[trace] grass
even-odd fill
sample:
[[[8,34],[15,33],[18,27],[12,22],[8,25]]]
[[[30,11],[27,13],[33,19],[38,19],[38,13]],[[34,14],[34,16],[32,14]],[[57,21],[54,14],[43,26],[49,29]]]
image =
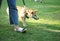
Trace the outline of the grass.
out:
[[[37,12],[40,19],[39,20],[35,20],[31,18],[32,19],[28,19],[26,20],[27,24],[27,28],[28,30],[26,34],[24,34],[16,32],[13,30],[15,28],[12,26],[10,26],[9,21],[9,17],[6,12],[7,3],[6,0],[3,0],[2,7],[0,10],[0,41],[60,41],[60,0],[45,0],[45,3],[41,4],[40,2],[36,2],[36,3],[32,0],[33,1],[25,0],[27,7],[33,9],[38,10],[38,12]],[[23,6],[22,1],[21,0],[17,0],[17,5],[22,6]],[[19,26],[22,26],[22,24],[19,20]]]

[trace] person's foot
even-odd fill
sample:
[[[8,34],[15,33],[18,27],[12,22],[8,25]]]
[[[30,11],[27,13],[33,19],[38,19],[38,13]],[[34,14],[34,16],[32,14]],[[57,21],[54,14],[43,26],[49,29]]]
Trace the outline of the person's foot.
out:
[[[21,28],[21,27],[17,29],[16,28],[14,29],[15,31],[24,33],[28,30],[25,28]]]

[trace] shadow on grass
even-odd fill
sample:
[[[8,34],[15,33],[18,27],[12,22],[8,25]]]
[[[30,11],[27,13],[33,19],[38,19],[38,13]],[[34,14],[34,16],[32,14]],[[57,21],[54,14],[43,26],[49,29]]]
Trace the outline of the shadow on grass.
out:
[[[44,30],[54,32],[60,32],[60,25],[54,24],[55,25],[48,24],[36,23],[31,22],[27,22],[27,26],[28,24],[27,28],[32,28],[29,30],[33,29],[37,30],[35,29],[42,30],[40,29]]]

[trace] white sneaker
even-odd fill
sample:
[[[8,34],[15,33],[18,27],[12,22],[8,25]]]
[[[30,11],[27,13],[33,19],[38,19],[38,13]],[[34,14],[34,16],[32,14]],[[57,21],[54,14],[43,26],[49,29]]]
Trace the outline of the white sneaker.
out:
[[[19,27],[21,28],[15,29],[14,28],[15,31],[24,33],[28,30],[24,28]]]

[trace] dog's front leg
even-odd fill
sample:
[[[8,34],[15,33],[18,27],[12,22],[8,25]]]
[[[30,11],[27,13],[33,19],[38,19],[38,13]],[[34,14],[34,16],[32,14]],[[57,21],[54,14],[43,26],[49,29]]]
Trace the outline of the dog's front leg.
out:
[[[26,28],[26,22],[24,17],[21,18],[24,28],[25,26]]]

